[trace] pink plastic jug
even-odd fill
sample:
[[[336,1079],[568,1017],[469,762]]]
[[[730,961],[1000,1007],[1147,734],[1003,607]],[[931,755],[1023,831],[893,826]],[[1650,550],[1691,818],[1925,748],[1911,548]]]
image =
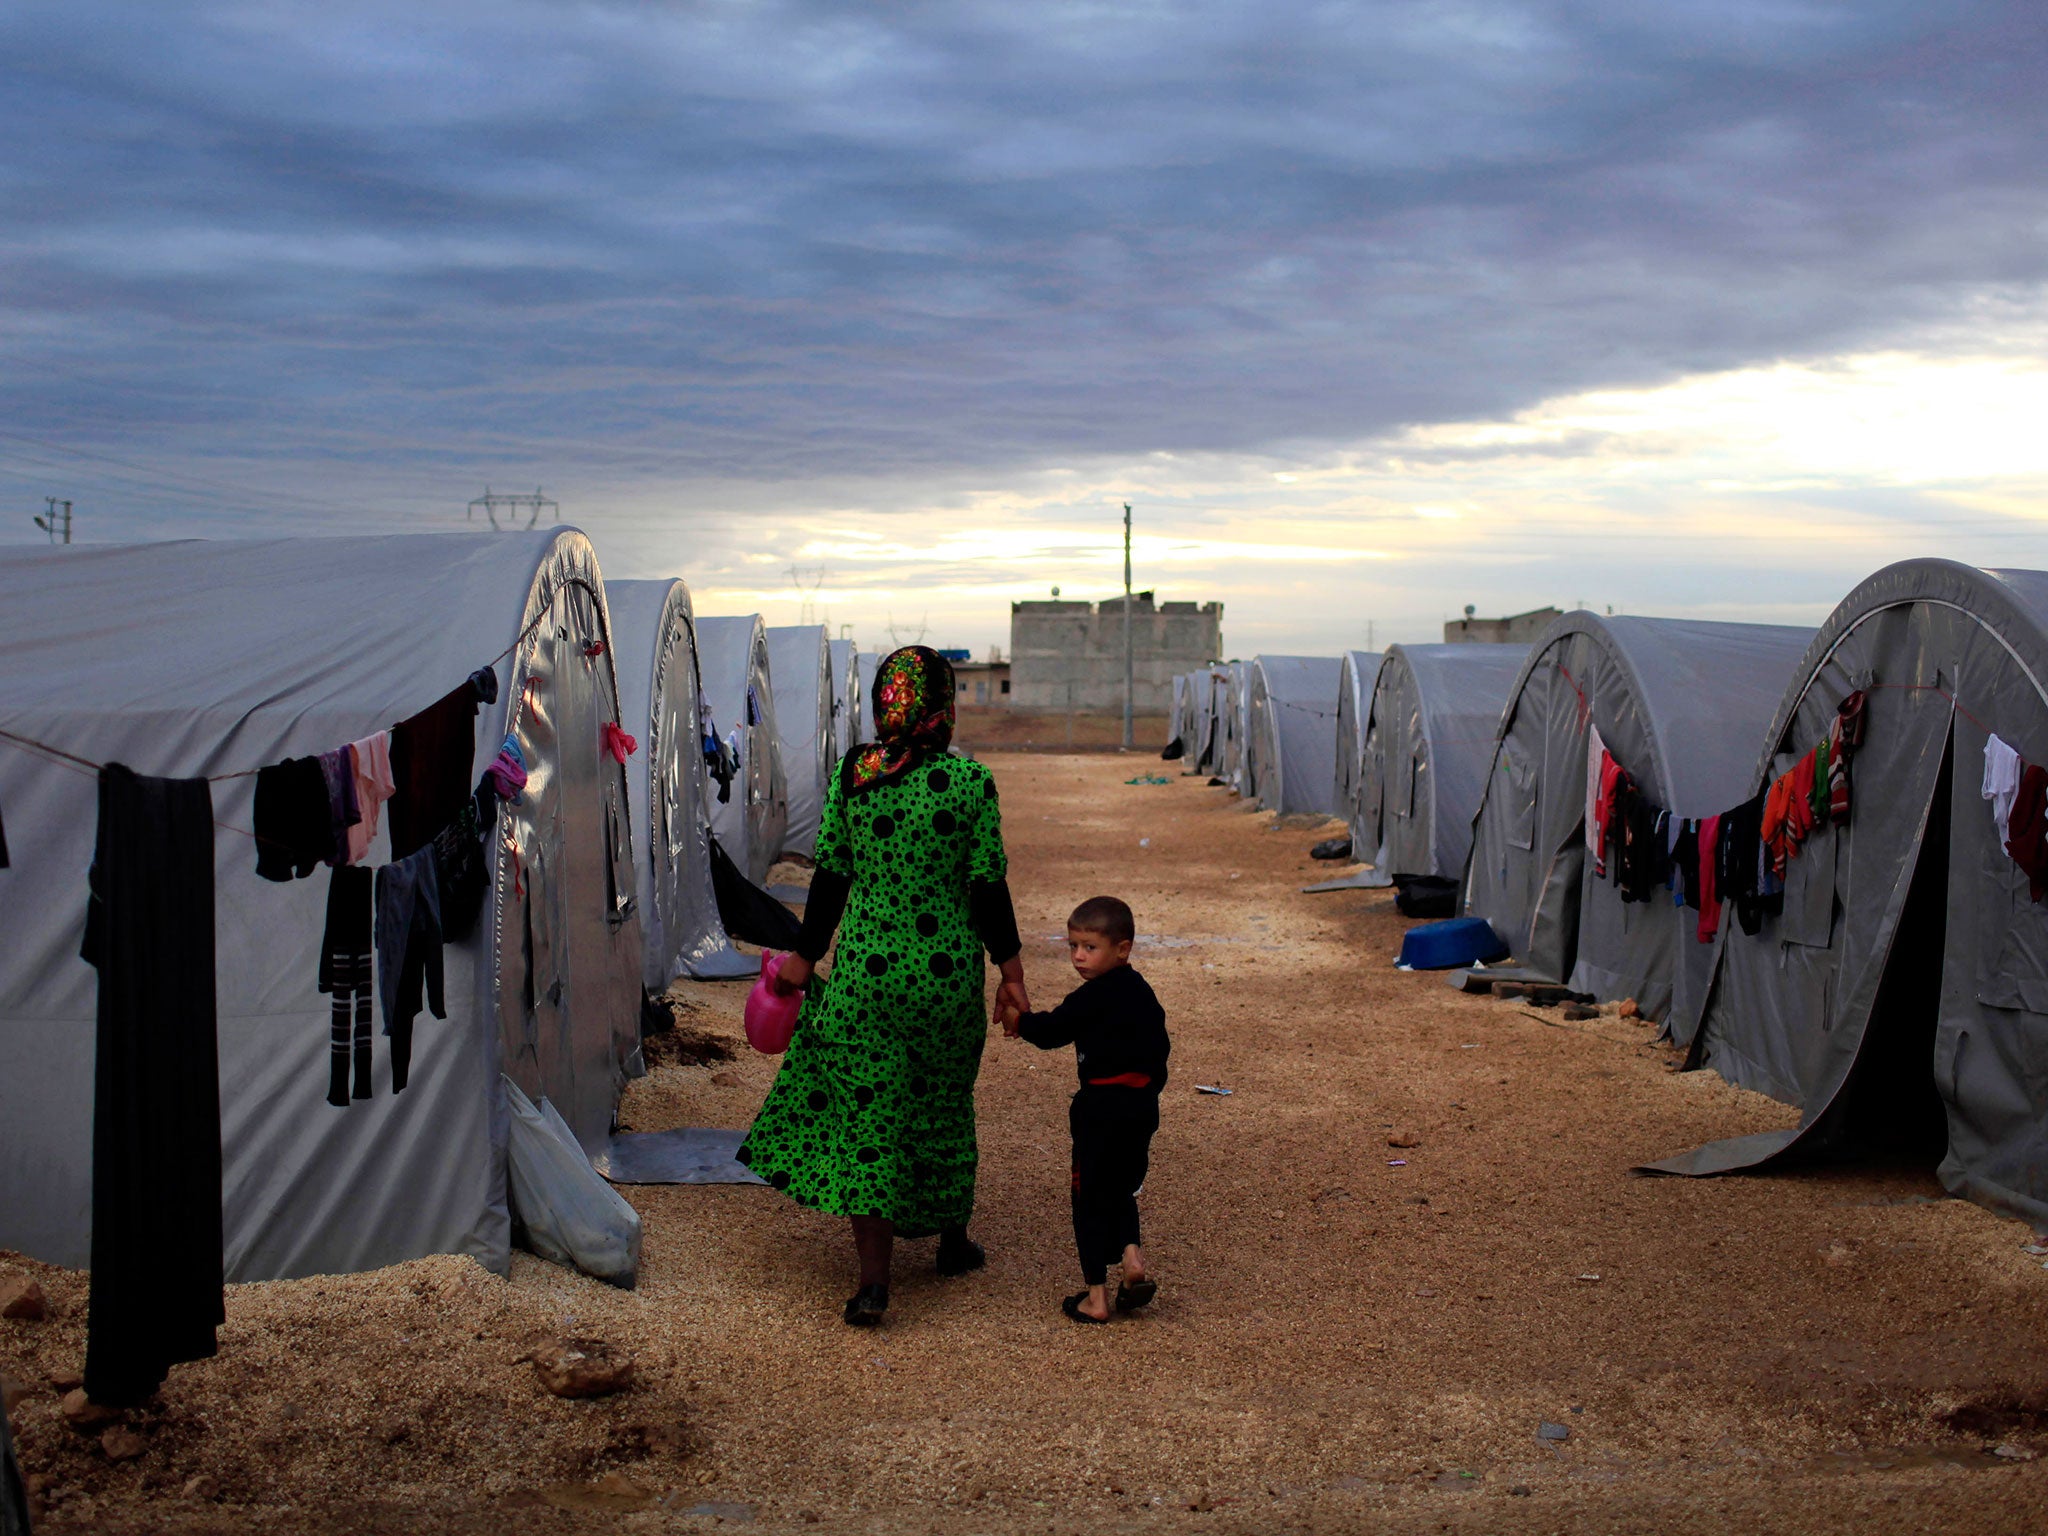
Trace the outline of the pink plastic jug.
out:
[[[749,1043],[763,1054],[779,1054],[786,1051],[791,1041],[803,999],[801,989],[780,995],[772,986],[786,957],[785,953],[770,950],[763,953],[761,972],[747,998],[744,1007],[744,1023]]]

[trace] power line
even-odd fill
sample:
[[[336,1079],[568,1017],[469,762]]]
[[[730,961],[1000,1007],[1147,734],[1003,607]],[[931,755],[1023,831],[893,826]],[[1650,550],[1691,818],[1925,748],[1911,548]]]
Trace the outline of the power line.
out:
[[[297,502],[302,509],[357,516],[365,510],[360,506],[348,507],[291,492],[273,492],[164,470],[106,453],[79,448],[16,432],[0,430],[0,439],[23,444],[51,453],[117,466],[150,477],[143,484],[151,488],[164,489],[181,484],[197,493],[222,494],[238,497],[256,496],[273,505],[278,502]]]

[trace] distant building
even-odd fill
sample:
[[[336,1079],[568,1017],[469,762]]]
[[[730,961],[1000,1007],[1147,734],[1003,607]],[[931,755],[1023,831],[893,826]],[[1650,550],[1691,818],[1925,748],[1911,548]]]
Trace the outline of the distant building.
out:
[[[990,658],[983,661],[962,660],[954,662],[957,702],[964,705],[1007,707],[1012,701],[1011,667],[996,648],[991,648]]]
[[[1447,643],[1471,642],[1527,644],[1532,642],[1562,613],[1559,608],[1548,606],[1504,618],[1480,618],[1474,616],[1474,609],[1468,605],[1464,618],[1444,623],[1443,639]]]
[[[1090,711],[1122,710],[1124,695],[1124,599],[1117,598],[1094,604],[1078,600],[1012,603],[1010,703],[1017,708]],[[1155,605],[1153,592],[1138,593],[1132,598],[1133,708],[1142,713],[1164,713],[1172,707],[1173,678],[1222,657],[1221,602],[1176,601]]]

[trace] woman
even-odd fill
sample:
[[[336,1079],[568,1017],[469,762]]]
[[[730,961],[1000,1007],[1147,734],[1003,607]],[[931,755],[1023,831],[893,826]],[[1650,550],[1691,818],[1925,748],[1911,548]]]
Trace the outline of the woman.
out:
[[[850,750],[828,784],[803,930],[779,974],[783,990],[807,990],[797,1034],[738,1158],[798,1202],[850,1218],[859,1265],[858,1289],[843,1311],[849,1325],[875,1326],[886,1310],[894,1238],[939,1234],[938,1271],[953,1276],[981,1267],[986,1255],[968,1236],[977,1164],[973,1094],[984,1042],[982,949],[1000,966],[997,1012],[1008,1002],[1028,1010],[992,773],[980,763],[947,755],[954,725],[954,682],[950,664],[927,647],[893,651],[879,666],[872,689],[877,741]],[[820,984],[812,976],[845,917],[833,971]]]

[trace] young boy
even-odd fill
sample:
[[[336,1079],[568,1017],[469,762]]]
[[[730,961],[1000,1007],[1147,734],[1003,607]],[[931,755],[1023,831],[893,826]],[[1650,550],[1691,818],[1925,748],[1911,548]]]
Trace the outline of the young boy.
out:
[[[1104,1325],[1111,1314],[1105,1290],[1108,1264],[1121,1261],[1122,1272],[1115,1302],[1117,1311],[1132,1312],[1150,1303],[1157,1291],[1142,1255],[1136,1194],[1145,1179],[1170,1047],[1162,1008],[1147,982],[1129,963],[1135,935],[1132,909],[1116,897],[1095,897],[1081,904],[1069,918],[1067,936],[1071,961],[1083,983],[1051,1012],[1004,1011],[1004,1032],[1047,1050],[1074,1044],[1080,1085],[1071,1102],[1073,1224],[1086,1290],[1064,1298],[1061,1310],[1077,1324]]]

